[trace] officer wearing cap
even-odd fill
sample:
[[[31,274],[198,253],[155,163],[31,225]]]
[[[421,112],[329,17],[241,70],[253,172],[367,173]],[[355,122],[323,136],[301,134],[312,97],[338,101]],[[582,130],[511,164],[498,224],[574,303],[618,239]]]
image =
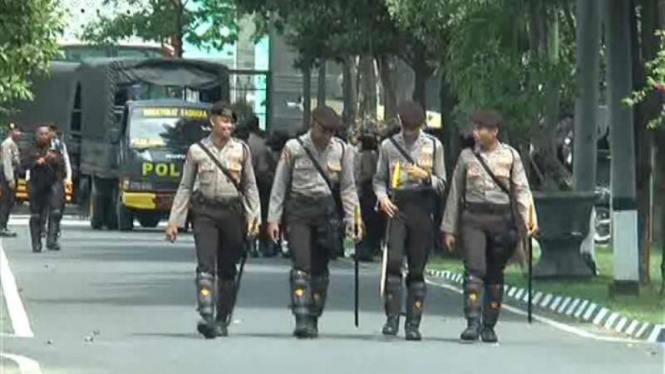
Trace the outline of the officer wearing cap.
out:
[[[190,205],[191,209],[198,265],[196,271],[198,311],[202,318],[197,327],[200,334],[209,339],[228,334],[227,328],[228,320],[235,302],[237,265],[245,250],[247,235],[254,235],[260,221],[260,206],[250,152],[247,145],[231,137],[236,125],[236,117],[228,104],[219,101],[212,106],[210,120],[212,131],[208,137],[189,147],[181,181],[175,197],[166,231],[167,239],[173,242],[177,237],[179,227],[184,229]]]
[[[18,168],[20,164],[20,154],[17,142],[21,136],[21,131],[12,122],[9,126],[9,132],[7,137],[2,143],[0,147],[2,160],[2,165],[3,171],[0,176],[0,237],[16,237],[16,233],[10,231],[7,226],[10,214],[15,202],[15,194]]]
[[[419,331],[426,291],[424,272],[428,257],[428,253],[433,244],[435,199],[440,198],[445,188],[445,175],[443,146],[439,140],[421,130],[426,121],[425,110],[417,103],[408,100],[399,106],[398,113],[401,124],[401,131],[383,141],[380,148],[376,174],[373,182],[380,209],[389,217],[387,225],[387,268],[383,269],[385,274],[384,293],[385,310],[387,319],[382,332],[385,336],[395,336],[398,332],[399,319],[402,297],[402,261],[406,257],[408,265],[408,273],[406,279],[408,290],[406,310],[405,335],[407,340],[421,340],[421,335]]]
[[[445,245],[452,250],[457,240],[461,241],[465,269],[464,288],[464,311],[468,325],[461,335],[462,341],[476,341],[481,337],[484,342],[498,342],[494,329],[500,313],[503,294],[504,270],[507,262],[514,252],[520,232],[531,234],[537,230],[534,216],[530,209],[532,198],[527,178],[519,154],[510,146],[499,142],[497,138],[501,121],[500,114],[493,110],[478,110],[472,115],[474,147],[464,149],[460,155],[452,179],[441,230],[444,234]],[[530,227],[526,227],[525,222],[532,222]],[[481,303],[480,294],[485,294]]]
[[[279,237],[280,229],[284,230],[289,243],[293,265],[290,276],[292,310],[296,324],[294,335],[299,338],[313,338],[318,336],[318,319],[323,313],[329,280],[328,261],[340,243],[339,208],[334,195],[339,195],[344,215],[344,221],[347,235],[359,239],[363,233],[358,222],[358,198],[355,185],[352,155],[345,143],[332,135],[344,127],[336,112],[328,107],[319,107],[313,111],[311,128],[306,134],[288,141],[281,154],[271,193],[268,218],[268,231],[272,240],[276,242]],[[285,214],[285,227],[279,227]]]

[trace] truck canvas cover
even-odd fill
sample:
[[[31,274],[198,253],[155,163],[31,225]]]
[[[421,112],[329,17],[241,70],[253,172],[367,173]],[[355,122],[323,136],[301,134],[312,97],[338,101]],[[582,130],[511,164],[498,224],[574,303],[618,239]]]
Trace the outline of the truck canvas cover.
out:
[[[64,131],[68,133],[73,109],[77,82],[78,82],[77,71],[80,63],[62,62],[52,62],[49,67],[48,74],[33,77],[31,89],[34,95],[34,101],[18,101],[12,106],[16,111],[9,115],[7,121],[16,123],[23,131],[31,132],[41,125],[47,123],[56,123]]]
[[[81,86],[82,133],[82,172],[86,174],[94,174],[104,177],[114,177],[117,173],[117,167],[114,163],[118,150],[116,145],[111,145],[109,129],[119,130],[120,107],[130,100],[142,100],[141,94],[134,98],[134,87],[138,87],[139,92],[147,87],[152,89],[183,88],[201,92],[201,101],[229,100],[229,71],[224,65],[212,62],[196,60],[156,58],[158,59],[94,59],[82,61],[79,71]],[[149,97],[151,98],[164,99],[168,97]],[[206,96],[204,92],[215,93]]]

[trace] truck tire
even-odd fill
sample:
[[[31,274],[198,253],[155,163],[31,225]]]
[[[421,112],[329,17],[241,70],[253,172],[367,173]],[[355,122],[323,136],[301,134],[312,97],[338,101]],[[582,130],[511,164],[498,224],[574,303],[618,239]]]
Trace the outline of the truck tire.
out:
[[[98,188],[95,183],[91,183],[90,202],[90,213],[89,217],[92,229],[95,230],[100,230],[103,228],[104,220],[104,211],[103,198],[99,194]]]
[[[157,227],[159,223],[161,218],[159,214],[146,212],[146,213],[139,214],[137,217],[139,222],[142,227],[147,228],[153,228]]]
[[[129,231],[133,230],[133,224],[134,216],[133,212],[123,205],[121,196],[119,193],[115,200],[116,208],[117,228],[121,231]]]

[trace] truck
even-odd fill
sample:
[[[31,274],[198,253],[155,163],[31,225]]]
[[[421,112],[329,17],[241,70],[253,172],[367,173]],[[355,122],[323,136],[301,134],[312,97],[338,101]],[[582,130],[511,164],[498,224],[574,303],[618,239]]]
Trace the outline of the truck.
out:
[[[74,87],[70,100],[64,100],[57,105],[44,105],[51,100],[57,100],[53,93],[47,97],[36,93],[32,104],[26,103],[20,113],[31,112],[30,105],[50,108],[40,115],[40,123],[58,123],[63,131],[72,162],[74,186],[72,200],[88,215],[92,229],[133,230],[135,219],[142,227],[155,227],[168,214],[177,188],[189,145],[205,137],[209,131],[208,113],[211,103],[220,100],[229,101],[229,70],[223,64],[207,61],[165,58],[137,59],[102,58],[85,60],[79,63],[53,63],[52,72],[63,64],[75,72],[67,85]],[[52,74],[47,80],[46,86],[54,84],[60,74]],[[61,105],[66,105],[69,115],[56,115]],[[18,126],[27,128],[23,118],[12,118]],[[26,129],[34,129],[35,123]]]

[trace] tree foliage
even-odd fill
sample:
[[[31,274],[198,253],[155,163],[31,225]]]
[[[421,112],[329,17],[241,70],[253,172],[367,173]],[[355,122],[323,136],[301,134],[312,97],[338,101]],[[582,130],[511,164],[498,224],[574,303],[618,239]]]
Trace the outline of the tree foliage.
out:
[[[46,72],[49,63],[58,52],[57,37],[62,31],[62,14],[58,11],[59,5],[58,0],[0,0],[0,112],[10,111],[11,103],[15,100],[30,100],[34,97],[30,91],[30,76]]]
[[[634,106],[645,101],[650,94],[657,93],[662,94],[665,90],[665,30],[661,30],[656,33],[659,39],[659,50],[655,59],[646,63],[647,74],[646,85],[639,90],[637,90],[629,97],[624,99],[624,105]],[[661,107],[658,115],[648,121],[648,127],[652,129],[659,128],[665,121],[665,108]]]
[[[105,0],[104,5],[118,9],[130,9],[125,12],[111,16],[99,15],[96,21],[88,25],[82,35],[83,39],[103,44],[116,42],[133,37],[161,43],[175,40],[176,54],[181,55],[182,50],[177,40],[183,39],[196,46],[209,49],[220,50],[226,45],[236,41],[238,32],[237,19],[238,12],[234,0]]]

